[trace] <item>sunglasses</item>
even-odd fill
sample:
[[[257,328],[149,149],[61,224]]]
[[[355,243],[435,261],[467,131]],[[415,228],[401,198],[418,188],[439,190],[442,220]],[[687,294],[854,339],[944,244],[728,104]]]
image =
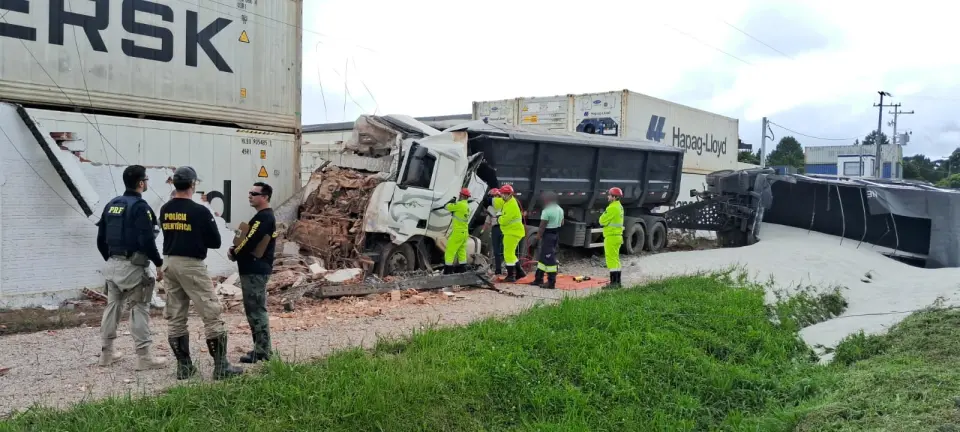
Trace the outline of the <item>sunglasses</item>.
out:
[[[252,192],[248,192],[249,195],[254,197],[259,196],[263,196],[264,194],[260,192],[254,192],[250,191]]]

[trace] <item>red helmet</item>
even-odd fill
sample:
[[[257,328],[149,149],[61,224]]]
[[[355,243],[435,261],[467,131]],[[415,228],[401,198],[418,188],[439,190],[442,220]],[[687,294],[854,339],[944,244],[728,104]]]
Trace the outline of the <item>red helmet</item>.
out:
[[[623,197],[623,191],[618,187],[613,187],[608,190],[608,194],[617,197]]]
[[[501,191],[497,188],[493,188],[489,191],[489,195],[493,196],[497,196],[501,195]]]
[[[499,190],[501,194],[506,194],[511,195],[515,192],[512,186],[508,184],[509,185],[504,185],[499,188]]]
[[[460,195],[462,196],[469,197],[467,198],[471,197],[471,195],[470,191],[466,188],[462,188],[460,192]]]

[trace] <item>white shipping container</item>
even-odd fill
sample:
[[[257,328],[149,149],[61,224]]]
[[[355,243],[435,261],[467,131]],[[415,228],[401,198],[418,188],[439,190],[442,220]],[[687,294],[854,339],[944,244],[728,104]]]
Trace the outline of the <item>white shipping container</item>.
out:
[[[519,108],[519,124],[535,129],[539,129],[551,131],[571,131],[571,98],[568,96],[552,96],[550,97],[535,97],[521,98],[518,100]]]
[[[876,155],[876,146],[864,146],[844,145],[842,146],[809,146],[804,148],[805,160],[805,164],[836,164],[838,156],[847,155]],[[881,145],[881,162],[902,162],[902,145]],[[771,148],[769,143],[767,149],[771,152],[775,145]]]
[[[473,102],[473,120],[480,120],[485,118],[492,122],[506,123],[512,125],[517,124],[518,102],[517,98],[504,100],[477,102]]]
[[[736,169],[739,138],[738,120],[634,92],[624,91],[578,95],[572,96],[577,109],[575,123],[577,130],[585,133],[590,127],[596,133],[651,141],[685,149],[683,172],[704,174],[725,169]]]
[[[121,117],[35,109],[29,109],[29,114],[43,129],[55,134],[70,133],[73,141],[63,144],[84,159],[96,163],[119,165],[139,164],[149,167],[172,167],[188,165],[196,169],[201,180],[198,191],[206,196],[212,208],[223,217],[229,227],[233,228],[252,217],[255,212],[248,204],[247,191],[254,182],[263,181],[274,187],[272,203],[277,206],[299,189],[299,145],[294,135],[270,132]],[[160,185],[168,179],[151,179],[153,184]],[[155,186],[155,191],[167,189]],[[110,197],[100,199],[105,203]],[[97,214],[101,209],[93,209]]]
[[[239,0],[229,3],[213,0],[146,0],[102,1],[23,0],[0,3],[0,67],[0,100],[55,106],[88,107],[109,111],[234,124],[246,128],[294,132],[300,125],[302,0]]]

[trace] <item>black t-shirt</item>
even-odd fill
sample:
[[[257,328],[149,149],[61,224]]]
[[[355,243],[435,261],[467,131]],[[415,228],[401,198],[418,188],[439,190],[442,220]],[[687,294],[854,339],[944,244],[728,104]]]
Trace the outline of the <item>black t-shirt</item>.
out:
[[[219,249],[221,245],[221,236],[212,213],[204,206],[186,198],[173,198],[161,207],[159,217],[160,226],[163,232],[163,254],[170,256],[181,256],[205,259],[207,255],[207,249]]]
[[[240,275],[255,274],[263,274],[268,275],[272,273],[277,233],[275,216],[271,208],[260,210],[248,223],[250,228],[246,239],[233,250],[238,264],[238,270]],[[265,235],[271,238],[262,257],[256,259],[252,253]]]

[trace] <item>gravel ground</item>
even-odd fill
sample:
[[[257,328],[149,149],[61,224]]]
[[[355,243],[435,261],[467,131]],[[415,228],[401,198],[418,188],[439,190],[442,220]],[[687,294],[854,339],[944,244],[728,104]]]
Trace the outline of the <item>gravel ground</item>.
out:
[[[856,331],[880,332],[904,318],[908,313],[889,313],[924,308],[943,296],[950,305],[960,298],[960,269],[925,270],[900,263],[873,252],[868,244],[856,249],[856,242],[813,232],[765,223],[761,243],[745,248],[672,252],[623,259],[624,282],[639,283],[663,277],[744,266],[755,281],[766,282],[772,275],[775,288],[790,290],[802,285],[845,286],[849,308],[843,316],[804,329],[801,336],[812,345],[832,346],[845,336]],[[302,307],[295,313],[275,314],[271,319],[274,346],[286,360],[301,361],[321,357],[335,350],[356,346],[371,347],[380,337],[402,335],[427,327],[457,325],[492,316],[514,314],[536,304],[555,301],[564,295],[583,296],[598,290],[548,291],[526,286],[512,286],[509,290],[526,296],[515,297],[484,290],[460,291],[461,299],[446,299],[438,293],[413,301],[355,299],[333,306]],[[106,369],[95,366],[99,352],[98,328],[89,327],[0,337],[0,367],[12,368],[0,378],[0,416],[36,404],[61,408],[77,402],[111,396],[152,394],[177,384],[172,369],[133,372],[132,341],[127,334],[118,338],[118,348],[128,356],[123,362]],[[601,254],[571,254],[561,259],[563,273],[606,277]],[[235,313],[225,316],[230,332],[231,360],[252,347],[244,317]],[[203,344],[199,318],[191,317],[192,351],[205,380],[209,380],[212,364]],[[156,354],[167,355],[164,320],[153,320]],[[861,281],[868,271],[874,278],[868,283]]]

